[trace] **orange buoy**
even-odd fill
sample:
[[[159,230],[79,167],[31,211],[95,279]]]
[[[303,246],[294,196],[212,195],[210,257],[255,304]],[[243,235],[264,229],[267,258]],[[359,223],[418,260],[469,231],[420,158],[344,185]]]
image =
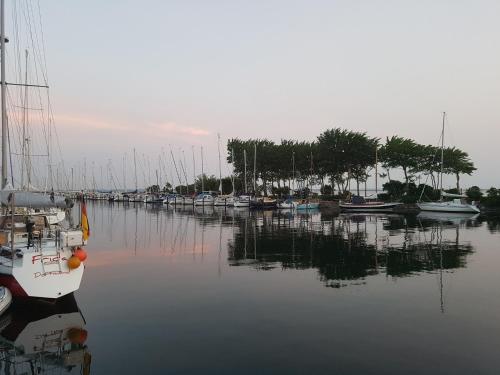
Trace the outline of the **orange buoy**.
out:
[[[87,254],[85,250],[81,248],[78,248],[74,253],[73,255],[77,257],[82,262],[86,260],[87,258]]]
[[[88,334],[86,330],[85,329],[77,328],[70,328],[68,331],[67,336],[71,343],[78,344],[83,344],[87,339]]]
[[[79,267],[81,263],[81,260],[77,257],[73,255],[68,260],[68,267],[71,269],[75,269]]]

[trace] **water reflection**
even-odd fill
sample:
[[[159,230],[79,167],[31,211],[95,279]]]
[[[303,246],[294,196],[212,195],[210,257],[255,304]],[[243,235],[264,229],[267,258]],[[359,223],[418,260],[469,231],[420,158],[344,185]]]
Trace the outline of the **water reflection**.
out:
[[[428,218],[411,216],[366,214],[341,215],[324,220],[321,215],[299,216],[277,214],[270,216],[258,216],[246,218],[238,222],[238,229],[229,245],[229,263],[234,266],[247,265],[262,270],[277,268],[288,269],[317,269],[321,280],[329,287],[341,287],[349,285],[350,280],[366,282],[367,277],[381,273],[394,277],[402,277],[421,272],[431,272],[439,270],[451,270],[465,266],[467,254],[471,253],[473,249],[469,243],[460,239],[460,229],[475,220],[472,216],[455,223]]]
[[[218,262],[227,261],[228,266],[247,266],[259,270],[284,269],[316,269],[325,286],[339,288],[354,283],[364,283],[373,275],[383,274],[392,277],[405,277],[424,272],[451,271],[465,266],[467,255],[473,251],[472,245],[461,238],[461,231],[480,226],[481,222],[476,215],[423,213],[411,216],[392,214],[364,214],[360,213],[335,215],[316,212],[301,213],[268,211],[253,212],[246,209],[233,209],[202,207],[182,207],[172,208],[159,205],[128,204],[124,205],[95,203],[92,208],[97,214],[92,216],[96,226],[109,229],[99,234],[116,248],[117,244],[133,251],[134,255],[146,249],[157,249],[164,255],[192,253],[194,260],[198,257],[204,258],[207,247],[215,248],[218,253]]]
[[[0,372],[7,374],[45,374],[58,372],[89,374],[91,358],[86,345],[87,335],[84,318],[79,309],[73,295],[69,295],[56,303],[46,302],[28,302],[15,304],[0,320],[0,342],[2,349],[0,353]]]

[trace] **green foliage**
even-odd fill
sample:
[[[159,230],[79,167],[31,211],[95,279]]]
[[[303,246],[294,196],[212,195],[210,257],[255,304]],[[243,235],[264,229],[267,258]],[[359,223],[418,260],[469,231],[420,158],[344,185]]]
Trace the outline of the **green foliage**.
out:
[[[333,195],[334,191],[333,187],[330,185],[323,185],[321,189],[321,194],[324,195]]]
[[[274,196],[283,197],[285,197],[289,195],[290,194],[290,190],[289,187],[285,186],[283,187],[272,187],[271,191]]]
[[[479,201],[482,199],[483,195],[483,194],[478,186],[472,186],[471,188],[467,189],[466,194],[469,199],[473,201]]]
[[[146,192],[149,193],[159,193],[160,191],[160,190],[159,186],[155,184],[156,185],[152,185],[146,188]]]
[[[467,153],[454,147],[443,150],[444,162],[441,167],[441,149],[434,146],[418,144],[414,140],[397,136],[388,137],[383,145],[379,146],[379,139],[370,137],[365,133],[336,128],[325,131],[318,136],[316,142],[303,142],[282,139],[279,144],[265,139],[240,140],[236,138],[229,140],[227,146],[227,161],[232,164],[236,175],[236,183],[242,188],[236,190],[241,192],[245,191],[244,182],[246,177],[248,192],[253,191],[254,167],[255,159],[256,178],[261,184],[262,192],[266,195],[277,183],[278,189],[284,186],[292,187],[290,182],[294,177],[300,187],[310,186],[318,181],[331,183],[332,191],[336,190],[343,194],[347,192],[348,181],[352,179],[359,183],[366,181],[373,171],[378,150],[378,160],[387,171],[396,168],[403,170],[405,178],[404,191],[392,192],[401,198],[404,193],[409,194],[409,184],[422,174],[430,176],[433,188],[438,188],[438,180],[436,176],[442,169],[445,174],[455,175],[459,189],[460,174],[472,174],[475,168]],[[246,151],[246,176],[244,155]]]
[[[485,198],[484,198],[482,202],[485,206],[490,207],[496,208],[500,208],[500,189],[499,189],[492,187],[487,191],[487,194]]]
[[[410,139],[404,138],[397,136],[392,136],[391,138],[387,138],[385,145],[382,146],[380,150],[380,160],[385,168],[402,168],[407,185],[410,179],[410,171],[418,168],[418,160],[423,150],[417,143]]]
[[[395,180],[390,180],[390,181],[384,184],[383,185],[383,189],[388,193],[386,193],[388,200],[397,200],[401,199],[405,191],[405,184],[399,181]]]

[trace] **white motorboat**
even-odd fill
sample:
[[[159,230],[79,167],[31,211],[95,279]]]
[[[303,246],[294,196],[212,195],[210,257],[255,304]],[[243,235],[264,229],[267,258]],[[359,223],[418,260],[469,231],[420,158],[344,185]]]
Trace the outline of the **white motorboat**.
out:
[[[214,204],[215,199],[213,195],[205,192],[200,194],[195,198],[194,203],[195,206],[213,206]]]
[[[214,206],[227,207],[232,207],[234,204],[235,199],[233,195],[220,195],[214,198]]]
[[[250,207],[250,203],[252,199],[251,196],[247,195],[241,195],[234,200],[234,207],[237,208],[246,208]]]
[[[8,309],[12,302],[12,295],[8,288],[1,286],[0,287],[0,315],[1,315]]]

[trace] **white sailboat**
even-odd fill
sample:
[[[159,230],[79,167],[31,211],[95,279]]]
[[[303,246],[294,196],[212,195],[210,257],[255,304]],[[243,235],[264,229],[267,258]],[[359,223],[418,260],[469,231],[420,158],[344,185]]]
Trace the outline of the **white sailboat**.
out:
[[[219,195],[217,195],[214,199],[214,206],[223,207],[230,207],[234,205],[234,182],[233,185],[233,190],[230,194],[224,195],[222,189],[222,177],[221,164],[220,141],[220,134],[218,134],[218,145],[219,167]]]
[[[0,17],[1,121],[2,152],[1,157],[1,184],[0,199],[3,209],[3,214],[0,218],[0,285],[8,288],[14,297],[27,297],[55,299],[78,290],[84,271],[83,261],[87,256],[81,248],[85,242],[82,227],[63,228],[60,224],[53,225],[46,212],[67,207],[67,202],[61,197],[50,194],[27,191],[18,191],[8,184],[8,124],[6,104],[6,45],[7,39],[5,35],[5,0],[0,0]],[[26,87],[48,87],[35,85],[15,84]]]
[[[418,202],[417,205],[421,211],[449,212],[472,213],[479,213],[480,211],[473,201],[470,205],[466,200],[467,196],[459,194],[450,194],[443,191],[444,154],[444,146],[445,124],[446,113],[443,112],[441,142],[441,159],[440,182],[440,200],[437,202]],[[443,198],[449,198],[453,200],[447,201]]]
[[[248,192],[247,185],[247,157],[246,150],[243,150],[244,162],[244,188],[245,194],[239,196],[235,198],[234,199],[233,206],[236,208],[249,208],[252,197],[246,192]],[[234,161],[234,156],[233,159]]]

